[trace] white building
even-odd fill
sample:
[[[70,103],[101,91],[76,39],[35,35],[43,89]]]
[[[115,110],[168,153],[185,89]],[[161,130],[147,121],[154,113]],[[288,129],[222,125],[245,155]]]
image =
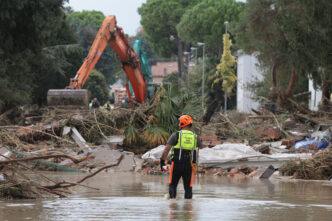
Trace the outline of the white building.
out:
[[[309,109],[313,111],[317,111],[318,109],[318,105],[322,98],[322,91],[319,89],[315,89],[313,85],[313,82],[310,78],[309,80],[309,84],[308,88],[311,93],[311,96],[309,102]]]
[[[237,58],[238,62],[237,63],[237,75],[238,79],[237,84],[237,111],[245,113],[252,113],[252,109],[259,109],[260,104],[252,98],[253,94],[247,87],[248,83],[252,83],[258,80],[259,81],[263,79],[262,71],[258,67],[259,62],[254,54],[250,55],[241,53],[239,50]],[[311,96],[309,102],[309,106],[310,110],[317,111],[318,109],[318,105],[322,98],[322,90],[313,88],[313,81],[309,78],[309,91],[311,92]]]
[[[256,81],[261,81],[263,78],[262,72],[259,69],[258,65],[258,61],[255,55],[253,53],[252,55],[244,54],[239,50],[237,58],[237,79],[238,77],[237,84],[237,111],[245,113],[253,113],[251,109],[258,109],[261,104],[253,99],[253,94],[247,87],[248,83],[252,83]]]

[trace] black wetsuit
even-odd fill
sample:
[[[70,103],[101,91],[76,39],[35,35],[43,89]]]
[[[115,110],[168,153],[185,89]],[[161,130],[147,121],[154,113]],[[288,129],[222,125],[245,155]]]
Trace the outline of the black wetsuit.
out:
[[[180,161],[179,156],[180,149],[173,149],[172,159],[171,166],[169,182],[169,190],[170,198],[176,198],[177,188],[178,182],[182,176],[185,193],[184,196],[185,199],[192,199],[192,187],[194,175],[192,168],[191,162],[196,163],[196,151],[182,150]],[[179,132],[177,132],[172,134],[167,143],[171,145],[171,146],[175,146],[178,142]],[[201,144],[201,139],[197,135],[197,149]]]

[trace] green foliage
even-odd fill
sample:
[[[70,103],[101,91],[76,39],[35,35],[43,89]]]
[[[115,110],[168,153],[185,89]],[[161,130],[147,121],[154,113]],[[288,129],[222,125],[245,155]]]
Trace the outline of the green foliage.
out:
[[[51,44],[57,44],[55,39],[58,37],[55,33],[62,29],[65,34],[65,30],[69,31],[64,23],[64,15],[62,7],[64,0],[56,0],[52,1],[44,0],[37,1],[19,0],[3,0],[0,4],[1,8],[0,13],[0,39],[1,43],[0,48],[0,112],[17,105],[28,103],[32,102],[32,92],[43,83],[39,80],[39,76],[37,69],[41,66],[40,59],[42,56],[42,48]],[[70,33],[66,36],[62,36],[61,44],[68,41],[73,42],[73,38],[69,40]],[[52,73],[47,72],[48,76],[52,76]]]
[[[59,28],[57,31],[52,32],[50,41],[48,41],[47,45],[49,46],[62,45],[71,44],[75,44],[77,43],[77,39],[72,30],[70,26],[66,20],[65,14],[63,14]]]
[[[202,60],[203,59],[199,58],[197,63],[193,68],[189,74],[187,85],[188,90],[192,93],[198,93],[201,98],[202,88]],[[205,90],[204,100],[208,99],[206,96],[209,92],[211,90],[212,84],[213,83],[212,79],[215,74],[216,66],[218,63],[218,57],[211,56],[211,57],[206,58],[205,63]],[[220,85],[218,92],[220,92],[220,90],[221,86]]]
[[[179,130],[179,123],[178,119],[181,115],[186,114],[191,115],[194,119],[194,126],[196,121],[198,121],[201,117],[201,113],[200,100],[197,96],[197,94],[189,93],[185,88],[185,90],[180,86],[183,82],[179,84],[172,84],[172,86],[165,86],[159,89],[155,96],[154,102],[151,106],[155,108],[153,114],[149,116],[149,119],[143,131],[144,136],[144,140],[150,147],[154,147],[161,144],[165,144],[171,133],[175,131]],[[139,137],[138,136],[137,130],[133,130],[133,121],[136,111],[131,117],[127,127],[125,128],[126,140],[128,138],[128,142],[133,140],[137,141]],[[167,79],[168,81],[177,80],[173,76]],[[176,74],[172,75],[176,77]]]
[[[187,87],[189,92],[197,94],[199,97],[199,99],[202,99],[202,60],[200,59],[198,59],[197,64],[194,66],[192,68],[188,75],[187,80]],[[205,92],[206,95],[207,88],[205,88],[204,92]],[[206,78],[206,75],[205,76]]]
[[[146,140],[150,147],[155,147],[159,145],[165,144],[170,136],[170,134],[163,128],[156,126],[148,126],[145,130],[143,134],[144,134],[144,139]]]
[[[177,125],[179,115],[178,115],[175,102],[171,99],[170,95],[170,91],[163,88],[157,95],[157,97],[155,101],[156,104],[155,119],[157,119],[157,125],[164,128],[169,132],[175,131],[177,128],[176,123]]]
[[[34,88],[32,95],[33,103],[41,104],[46,103],[46,97],[48,89],[65,88],[69,83],[69,79],[74,76],[81,64],[82,60],[82,53],[81,49],[77,43],[73,45],[61,45],[46,47],[42,50],[42,53],[39,58],[35,60],[32,66],[35,73],[35,78],[38,79],[37,85]]]
[[[31,102],[30,94],[32,90],[33,82],[31,78],[29,78],[28,74],[30,70],[29,61],[25,58],[33,56],[33,52],[27,50],[22,53],[10,56],[10,58],[5,58],[2,53],[0,56],[0,109],[0,113],[4,111],[9,108],[22,104],[26,104]]]
[[[93,70],[90,75],[84,86],[84,88],[88,89],[91,93],[91,97],[95,98],[96,97],[99,101],[102,104],[106,103],[110,96],[110,91],[105,79],[104,75],[98,71],[94,70]]]
[[[98,27],[100,26],[105,18],[105,16],[102,12],[93,10],[90,11],[84,10],[81,12],[74,12],[67,14],[67,20],[72,27],[76,28],[82,26],[86,27],[87,26],[92,25]]]
[[[300,75],[312,77],[317,85],[321,83],[323,74],[331,76],[331,56],[332,46],[331,39],[332,33],[331,29],[332,21],[331,10],[332,6],[331,1],[325,0],[322,1],[316,0],[311,1],[307,0],[296,1],[296,0],[285,1],[279,0],[274,1],[268,0],[264,1],[260,0],[249,0],[244,13],[234,30],[236,34],[237,43],[242,49],[249,53],[257,51],[260,63],[269,71],[274,64],[278,65],[277,72],[283,76],[291,74],[293,69],[298,76]]]
[[[207,90],[207,95],[206,93],[205,103],[207,108],[203,119],[205,123],[208,123],[212,116],[214,112],[219,111],[222,104],[223,104],[224,100],[224,93],[221,92],[221,90],[223,82],[222,80],[215,82],[216,66],[220,60],[220,58],[214,57],[210,57],[208,58],[206,68],[207,66],[206,77],[207,78],[205,87]],[[227,108],[230,109],[234,108],[236,105],[236,97],[234,94],[227,102]]]
[[[272,86],[272,82],[271,75],[269,70],[264,70],[264,67],[260,66],[258,67],[262,69],[263,76],[262,80],[257,79],[253,80],[250,84],[244,85],[249,90],[253,92],[253,98],[258,101],[263,102],[265,102],[268,95]],[[290,75],[284,70],[280,66],[280,73],[278,74],[277,83],[279,90],[286,90],[288,86],[288,82],[290,81]],[[308,81],[307,76],[303,75],[298,75],[297,78],[296,84],[294,90],[294,94],[300,93],[303,92],[308,91]]]
[[[170,0],[166,1],[162,0],[147,0],[139,9],[138,11],[141,16],[141,23],[147,35],[147,38],[150,45],[154,52],[163,57],[170,57],[177,54],[178,65],[178,76],[184,79],[186,77],[182,74],[186,71],[185,70],[183,55],[183,52],[190,48],[179,38],[178,33],[176,26],[180,21],[185,11],[195,5],[199,0]]]
[[[64,2],[63,0],[58,0],[50,1],[46,0],[34,1],[32,2],[28,0],[1,0],[0,25],[1,29],[0,34],[1,46],[4,50],[5,55],[10,55],[13,53],[20,53],[25,50],[29,49],[36,52],[51,38],[52,32],[57,30],[61,23],[61,17],[63,14],[61,7]]]
[[[159,56],[152,51],[152,48],[151,48],[147,38],[147,35],[144,30],[142,30],[138,32],[137,31],[136,35],[129,39],[130,41],[130,45],[133,46],[133,45],[136,40],[140,40],[142,41],[141,50],[142,51],[146,53],[146,57],[148,58],[150,66],[156,64],[159,59]]]
[[[141,23],[147,35],[149,43],[154,51],[159,55],[165,57],[169,57],[177,54],[177,48],[176,41],[173,41],[169,38],[172,36],[176,39],[178,36],[176,26],[179,22],[186,9],[194,5],[198,1],[184,0],[171,0],[167,1],[159,0],[149,0],[140,7],[138,11],[141,16]]]
[[[190,9],[187,10],[182,17],[180,22],[177,26],[177,30],[181,39],[189,43],[195,44],[198,42],[202,42],[206,43],[207,50],[210,54],[219,55],[222,49],[221,38],[223,33],[225,33],[225,27],[224,22],[226,21],[230,22],[237,21],[241,12],[242,12],[244,8],[244,4],[240,2],[233,0],[202,0],[202,1]]]
[[[223,46],[224,44],[223,54],[221,59],[221,63],[217,65],[216,70],[215,79],[212,85],[213,88],[215,84],[220,84],[221,80],[222,82],[222,89],[227,92],[228,97],[230,97],[232,91],[235,86],[237,79],[236,74],[235,76],[236,62],[236,58],[231,54],[231,50],[230,50],[232,43],[230,39],[229,38],[229,34],[224,34],[223,39]]]
[[[139,131],[132,125],[131,124],[127,125],[124,129],[125,142],[128,146],[129,143],[129,145],[138,143],[140,139],[139,136]]]
[[[189,92],[186,88],[182,87],[183,82],[178,84],[171,84],[171,86],[166,86],[159,91],[155,100],[155,104],[156,108],[155,113],[155,119],[157,119],[156,125],[163,128],[170,133],[171,133],[179,129],[178,124],[178,119],[181,115],[186,114],[192,116],[196,120],[200,120],[202,112],[200,99],[201,97],[196,93]],[[171,79],[166,80],[169,82]],[[176,80],[179,81],[179,79]]]
[[[303,34],[298,35],[301,30],[300,29],[297,24],[301,19],[301,8],[294,8],[295,1],[288,1],[284,3],[281,1],[270,1],[250,0],[244,14],[237,27],[237,39],[239,44],[245,51],[249,52],[254,50],[259,52],[258,57],[263,64],[270,65],[276,62],[280,63],[283,66],[288,66],[288,70],[296,68],[297,69],[302,70],[306,67],[306,70],[311,70],[309,66],[303,59],[307,59],[304,52],[305,47],[304,43],[306,38]]]

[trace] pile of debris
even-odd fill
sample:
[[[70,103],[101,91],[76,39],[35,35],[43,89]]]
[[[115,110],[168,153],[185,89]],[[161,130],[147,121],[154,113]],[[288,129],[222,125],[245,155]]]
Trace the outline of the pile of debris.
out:
[[[128,110],[114,110],[111,115],[100,110],[74,110],[52,109],[42,109],[36,121],[30,118],[29,125],[8,125],[0,126],[0,145],[18,154],[25,155],[47,154],[53,152],[76,155],[84,153],[86,154],[97,147],[106,147],[112,149],[127,149],[126,141],[123,129],[126,125],[127,120],[130,116],[137,115],[138,111]],[[145,149],[139,150],[135,153],[145,152]]]
[[[0,126],[0,197],[17,198],[31,198],[43,196],[45,193],[49,193],[64,197],[68,191],[64,189],[74,185],[67,182],[55,183],[50,179],[40,174],[38,170],[64,171],[71,172],[90,172],[94,174],[98,173],[112,167],[112,170],[119,171],[139,171],[143,161],[133,153],[123,150],[125,138],[121,129],[125,121],[120,119],[133,115],[132,110],[123,111],[118,115],[112,117],[108,114],[101,111],[73,110],[51,109],[44,109],[37,113],[41,114],[33,118],[26,114],[18,115],[24,118],[29,118],[20,121],[19,125],[4,125]],[[74,184],[76,185],[82,185],[83,180]],[[25,174],[33,174],[33,179]],[[8,119],[1,122],[12,122]],[[1,119],[8,116],[7,112]]]
[[[85,172],[96,172],[112,164],[113,170],[142,172],[148,174],[164,174],[159,170],[158,162],[164,148],[161,144],[165,144],[170,134],[160,127],[151,125],[157,122],[154,104],[130,109],[116,108],[109,113],[102,110],[79,110],[22,108],[7,112],[0,116],[0,188],[2,196],[13,195],[31,197],[35,197],[40,190],[49,191],[45,186],[53,186],[49,184],[43,185],[20,174],[21,169],[28,170],[34,173],[38,170]],[[270,166],[281,169],[282,173],[305,179],[324,179],[332,175],[330,162],[331,156],[330,152],[325,150],[332,142],[332,119],[330,113],[312,112],[306,114],[294,113],[290,114],[281,112],[276,115],[270,112],[260,112],[256,115],[247,115],[233,112],[227,114],[217,113],[212,117],[212,122],[206,125],[195,119],[194,131],[201,136],[204,148],[199,151],[199,173],[203,174],[224,175],[231,177],[256,177]],[[321,172],[315,174],[311,168]],[[61,189],[68,184],[60,184]],[[122,161],[116,164],[121,156]],[[270,167],[270,172],[275,172]]]
[[[332,178],[332,144],[330,147],[324,150],[320,151],[313,155],[312,159],[304,160],[297,160],[289,161],[285,164],[279,169],[282,175],[291,176],[301,179],[322,180],[327,180]]]
[[[29,162],[43,159],[58,158],[67,158],[76,164],[85,160],[88,157],[78,158],[68,155],[61,154],[45,156],[20,158],[12,159],[16,157],[11,152],[1,148],[0,167],[0,198],[7,198],[34,199],[38,197],[42,197],[49,194],[58,196],[62,198],[71,193],[67,188],[79,185],[88,188],[96,189],[96,188],[87,186],[81,183],[85,181],[85,180],[94,176],[103,170],[114,167],[119,166],[125,155],[121,155],[116,161],[116,163],[107,165],[75,182],[71,182],[65,181],[57,182],[42,174],[35,171],[33,166]]]
[[[255,172],[257,177],[257,171],[263,172],[271,166],[277,169],[283,165],[293,161],[301,160],[306,162],[315,161],[315,156],[326,149],[332,142],[332,120],[329,113],[322,115],[315,113],[311,115],[305,115],[298,113],[287,114],[283,113],[276,115],[270,112],[264,114],[260,113],[256,115],[248,115],[232,112],[225,115],[218,113],[215,114],[210,124],[202,126],[200,132],[203,143],[203,147],[199,152],[199,159],[200,173],[219,175],[225,175],[231,177],[235,174],[234,171],[238,171],[237,177],[249,177],[250,172]],[[145,153],[141,158],[146,162],[142,172],[149,174],[161,174],[158,165],[158,161],[165,146],[161,145]],[[325,176],[316,176],[316,178],[325,179],[327,175],[331,177],[332,173],[331,167],[326,166]],[[241,172],[244,166],[249,170],[245,173]],[[309,179],[308,175],[300,178]]]
[[[203,175],[212,176],[220,176],[227,177],[231,179],[238,180],[249,178],[262,178],[267,179],[278,169],[275,169],[272,165],[266,168],[260,167],[249,167],[245,164],[244,164],[239,167],[219,168],[204,168],[198,167],[197,171],[195,171],[197,176]],[[149,175],[168,175],[170,171],[168,171],[164,172],[160,170],[159,161],[155,161],[151,166],[151,162],[146,162],[143,164],[143,168],[141,172],[141,173]]]
[[[264,178],[264,179],[268,178],[275,172],[275,168],[272,166],[267,168],[252,167],[248,167],[245,163],[238,168],[237,167],[225,169],[221,168],[211,168],[205,171],[204,173],[206,174],[210,174],[214,176],[226,176],[232,179],[239,180],[249,178]]]

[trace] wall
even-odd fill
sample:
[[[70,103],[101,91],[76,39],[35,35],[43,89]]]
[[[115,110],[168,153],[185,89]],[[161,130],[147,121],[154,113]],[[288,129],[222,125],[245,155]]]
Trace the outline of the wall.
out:
[[[311,92],[311,96],[309,102],[309,106],[310,110],[315,111],[319,110],[318,109],[318,105],[322,98],[322,91],[319,89],[315,89],[313,85],[313,82],[310,78],[309,80],[309,91]]]
[[[237,66],[237,75],[238,79],[237,84],[237,111],[245,113],[253,113],[250,109],[259,109],[260,104],[252,98],[253,94],[247,88],[248,83],[251,83],[257,80],[262,80],[263,78],[262,74],[257,66],[258,62],[255,55],[249,55],[238,52],[237,61],[238,59]]]

